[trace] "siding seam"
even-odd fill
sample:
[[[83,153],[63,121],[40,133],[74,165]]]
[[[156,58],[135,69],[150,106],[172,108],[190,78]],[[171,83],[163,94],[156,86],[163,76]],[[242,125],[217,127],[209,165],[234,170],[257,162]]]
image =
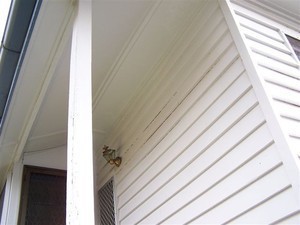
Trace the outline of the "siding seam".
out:
[[[140,220],[138,222],[142,221],[144,219],[152,213],[158,208],[160,207],[176,195],[193,182],[211,168],[222,159],[235,148],[245,140],[252,134],[254,133],[265,124],[265,120],[255,127],[236,143],[224,153],[220,156],[204,169],[196,176],[187,183],[175,193],[168,198],[154,209],[147,214]],[[209,187],[207,188],[188,203],[187,203],[180,208],[176,211],[171,214],[163,220],[158,223],[162,223],[173,215],[177,213],[180,209],[185,207],[186,206],[191,202],[199,197],[203,195],[215,186],[224,180],[233,173],[237,171],[241,167],[252,160],[252,158],[254,158],[262,152],[268,147],[272,145],[274,143],[271,141],[266,145],[259,151],[241,164],[237,166],[237,167],[227,174],[218,180]],[[199,157],[202,153],[200,154],[194,158]],[[172,178],[170,180],[174,178],[172,176]],[[178,172],[179,173],[182,171]]]
[[[270,70],[273,71],[277,72],[284,76],[285,76],[299,80],[300,80],[299,70],[297,70],[297,72],[285,70],[285,72],[281,67],[274,64],[271,64],[267,62],[258,61],[257,64],[262,67]]]
[[[212,64],[210,64],[208,68],[203,73],[200,79],[200,81],[204,78],[206,74],[210,72],[211,68],[217,63],[215,62],[219,62],[220,58],[231,48],[233,47],[232,42],[228,43],[227,42],[227,46],[225,48],[215,60]],[[209,52],[205,55],[206,57],[204,58],[208,58],[210,56],[211,52],[218,48],[218,45],[213,45]],[[139,149],[146,143],[144,139],[143,143],[139,144],[139,147],[136,149]],[[197,63],[197,66],[198,67],[194,68],[192,72],[194,72],[195,69],[198,68],[200,62],[203,62],[201,61]],[[229,35],[228,32],[227,28],[222,34],[224,35],[225,33]],[[121,182],[124,178],[126,175],[124,174],[120,180],[119,182]],[[219,37],[216,41],[217,44],[222,38]],[[177,105],[173,107],[177,107],[179,103],[180,103],[184,100],[182,98]],[[132,171],[136,165],[130,170]],[[145,136],[145,133],[143,133],[142,136]],[[182,97],[185,98],[186,94]],[[151,132],[153,134],[154,132],[152,131],[148,131]],[[134,142],[131,146],[135,145]],[[203,60],[204,57],[200,59]],[[126,163],[130,161],[130,160],[126,162]],[[127,173],[128,174],[130,171],[127,172]],[[199,81],[197,82],[198,84],[199,82]],[[194,85],[193,89],[195,87]],[[155,129],[154,127],[153,129]],[[161,137],[160,139],[162,139]],[[148,152],[147,154],[149,154]]]
[[[288,89],[293,91],[300,92],[300,87],[295,86],[295,87],[291,85],[286,84],[277,82],[277,81],[267,78],[265,78],[265,81],[270,84],[284,88]],[[296,79],[295,83],[297,81]]]
[[[278,223],[282,222],[287,219],[298,214],[299,212],[300,214],[300,209],[297,210],[293,212],[292,212],[284,217],[278,220],[274,221],[271,223],[269,224],[271,225],[280,224]]]
[[[193,102],[190,107],[186,109],[184,113],[180,116],[176,120],[172,126],[165,134],[163,137],[161,137],[158,143],[151,147],[151,150],[146,154],[148,155],[168,134],[181,120],[189,111],[195,104],[195,103],[199,101],[215,83],[221,78],[224,73],[228,71],[231,66],[235,63],[238,63],[238,59],[239,60],[238,56],[234,56],[232,60],[230,60],[230,63],[224,67],[220,73],[213,81],[208,87],[204,87],[206,88],[201,95],[196,98]],[[197,120],[206,112],[208,108],[212,106],[213,104],[227,89],[218,95],[218,96],[213,102],[208,105],[206,110],[201,113],[195,120]],[[132,169],[125,174],[124,174],[122,179],[119,182],[119,183],[133,170],[138,166],[136,164]],[[236,79],[229,84],[229,86],[237,79],[241,76],[244,71],[242,71],[237,77]],[[182,132],[182,133],[177,139],[181,137],[192,125],[192,123],[186,130]],[[226,54],[227,50],[231,48],[232,47],[231,43],[226,49],[223,54]],[[184,102],[183,100],[177,105],[176,110]],[[200,81],[204,80],[203,79],[208,73],[206,73]],[[122,194],[125,190],[120,193],[118,193],[118,196]],[[169,145],[171,145],[177,141],[175,140]],[[150,164],[145,170],[151,166]],[[193,89],[194,89],[198,86],[194,86]],[[137,178],[133,181],[135,181],[139,178]],[[186,96],[183,98],[186,99]],[[198,84],[200,83],[199,81]]]
[[[242,212],[226,221],[227,222],[222,223],[222,225],[227,224],[238,218],[243,215],[244,215],[252,210],[268,201],[280,194],[289,189],[292,187],[291,184],[289,184],[287,185],[281,189],[269,196],[265,199],[264,199],[256,204],[255,204]]]
[[[235,125],[251,111],[259,104],[257,103],[256,102],[253,106],[248,109],[238,118],[235,121],[216,137],[198,154],[191,160],[189,164],[192,162],[201,155],[222,136]],[[222,112],[221,115],[210,124],[208,128],[207,128],[190,143],[176,158],[177,158],[189,147],[208,129],[220,118],[222,117]],[[131,214],[135,209],[139,207],[156,193],[154,192],[135,207],[125,216],[121,219],[121,221],[123,220]],[[160,190],[167,183],[175,177],[184,169],[188,166],[188,164],[185,166],[179,171],[162,184],[156,191],[156,192]],[[226,111],[234,105],[241,97],[240,95],[239,98],[231,105],[226,109]],[[156,177],[153,177],[143,188],[154,179]],[[203,174],[201,172],[197,177],[193,179],[193,180],[199,177]],[[169,164],[162,168],[165,169]],[[258,126],[260,126],[264,123],[262,123]],[[168,198],[165,202],[171,198]],[[270,142],[271,146],[272,142]],[[147,213],[147,215],[145,217],[149,215]],[[248,92],[249,90],[245,91]],[[179,189],[182,190],[183,188]],[[118,208],[121,209],[122,207]],[[256,126],[255,129],[257,129]],[[221,159],[217,160],[218,161]],[[193,181],[189,182],[190,183]]]
[[[283,59],[272,54],[270,54],[260,49],[255,48],[250,46],[250,48],[254,54],[255,53],[258,54],[262,56],[276,61],[282,63],[286,65],[291,66],[297,69],[299,69],[299,63],[295,61],[296,60],[291,56],[293,55],[290,55],[292,60],[294,60],[294,62],[293,62],[286,60]],[[263,63],[263,62],[258,61],[258,64]]]
[[[300,114],[299,117],[292,117],[292,116],[281,113],[281,117],[287,119],[292,120],[296,122],[300,122]]]
[[[240,24],[240,26],[244,28],[248,29],[259,34],[271,39],[281,44],[285,44],[285,42],[281,39],[277,38],[273,36],[258,30],[259,29],[255,29],[255,28],[250,26],[246,24],[242,21],[238,23]],[[237,16],[247,19],[254,23],[258,23],[250,17],[244,17],[244,15],[239,15],[238,11],[235,11]],[[267,26],[265,24],[259,23],[261,25],[270,29],[275,30],[273,31],[278,32],[278,29],[273,29],[273,27]]]
[[[282,162],[279,162],[268,170],[266,171],[256,178],[250,181],[246,184],[239,188],[235,191],[217,203],[207,209],[195,217],[191,219],[187,222],[184,224],[189,224],[194,220],[198,218],[207,213],[216,207],[220,205],[229,199],[242,191],[253,184],[259,180],[263,178],[273,171],[282,166]],[[220,180],[221,181],[223,180],[239,169],[258,155],[269,147],[273,144],[271,141],[270,143],[265,146],[265,147],[252,157],[247,160],[248,161],[244,163],[238,167],[233,171]]]
[[[176,139],[171,142],[168,146],[160,155],[161,155],[165,152],[179,139],[188,131],[195,121],[199,120],[203,114],[207,112],[210,108],[231,86],[234,82],[242,76],[243,72],[237,76],[228,86],[228,87],[221,92],[215,100],[210,103],[207,107],[200,115],[196,117],[194,121],[190,123],[190,124]],[[181,115],[172,128],[176,126],[180,121],[193,106],[194,106],[195,102],[198,102],[206,93],[222,76],[226,71],[226,70],[219,75],[218,76],[210,86],[204,91],[202,95],[198,97],[190,108],[188,108],[186,112],[182,115]],[[212,121],[209,126],[205,128],[195,139],[203,134],[210,126],[221,117],[222,117],[222,114],[218,114],[220,115]],[[148,166],[132,183],[134,182],[140,177],[144,174],[144,172],[152,166],[156,160],[151,164],[149,165]],[[239,98],[226,108],[223,113],[224,113],[233,105],[234,105]],[[118,196],[122,195],[129,187],[129,186],[120,193],[118,193]],[[248,90],[245,90],[244,94],[249,91],[250,87],[249,86]],[[193,144],[191,142],[189,146]],[[158,161],[159,157],[157,157]],[[157,146],[156,144],[154,147]],[[167,167],[168,165],[164,166]],[[147,184],[143,185],[146,186]],[[154,176],[153,179],[155,178]]]
[[[249,40],[256,42],[260,44],[265,45],[276,50],[281,52],[282,53],[292,56],[291,50],[287,49],[280,48],[272,44],[259,39],[259,38],[253,36],[244,32],[245,37]],[[253,31],[256,33],[260,34],[263,32]],[[264,36],[266,37],[265,34]]]
[[[280,99],[279,97],[273,96],[272,99],[279,102],[287,104],[293,106],[300,107],[300,103],[296,102],[292,102],[284,99]]]

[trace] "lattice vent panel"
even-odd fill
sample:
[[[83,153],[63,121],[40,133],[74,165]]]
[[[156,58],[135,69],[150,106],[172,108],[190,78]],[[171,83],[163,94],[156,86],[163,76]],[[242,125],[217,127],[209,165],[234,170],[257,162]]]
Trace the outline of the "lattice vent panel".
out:
[[[100,213],[100,224],[103,225],[115,225],[115,213],[114,194],[114,190],[113,179],[110,179],[98,192],[99,205]]]

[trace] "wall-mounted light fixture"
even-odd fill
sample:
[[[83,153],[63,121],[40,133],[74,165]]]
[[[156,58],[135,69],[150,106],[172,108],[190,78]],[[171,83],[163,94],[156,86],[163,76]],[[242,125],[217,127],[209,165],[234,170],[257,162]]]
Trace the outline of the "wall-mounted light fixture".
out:
[[[103,150],[103,156],[106,160],[108,162],[112,165],[116,165],[118,167],[121,165],[122,159],[121,157],[116,156],[116,150],[114,149],[110,149],[109,146],[104,145]]]

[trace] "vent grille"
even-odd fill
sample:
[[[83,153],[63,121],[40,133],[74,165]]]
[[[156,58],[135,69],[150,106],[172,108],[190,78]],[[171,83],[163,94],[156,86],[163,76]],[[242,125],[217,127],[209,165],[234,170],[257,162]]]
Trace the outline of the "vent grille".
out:
[[[100,224],[103,225],[115,225],[115,215],[114,198],[114,194],[113,179],[110,179],[98,192],[99,203],[100,215]]]

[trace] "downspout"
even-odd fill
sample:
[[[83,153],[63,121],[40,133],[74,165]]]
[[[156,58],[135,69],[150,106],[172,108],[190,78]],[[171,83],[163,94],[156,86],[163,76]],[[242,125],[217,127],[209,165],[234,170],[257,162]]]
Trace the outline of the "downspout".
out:
[[[23,61],[33,28],[42,0],[12,0],[6,25],[4,34],[1,42],[0,57],[0,131],[1,133],[3,122],[7,112],[10,101],[19,72]]]

